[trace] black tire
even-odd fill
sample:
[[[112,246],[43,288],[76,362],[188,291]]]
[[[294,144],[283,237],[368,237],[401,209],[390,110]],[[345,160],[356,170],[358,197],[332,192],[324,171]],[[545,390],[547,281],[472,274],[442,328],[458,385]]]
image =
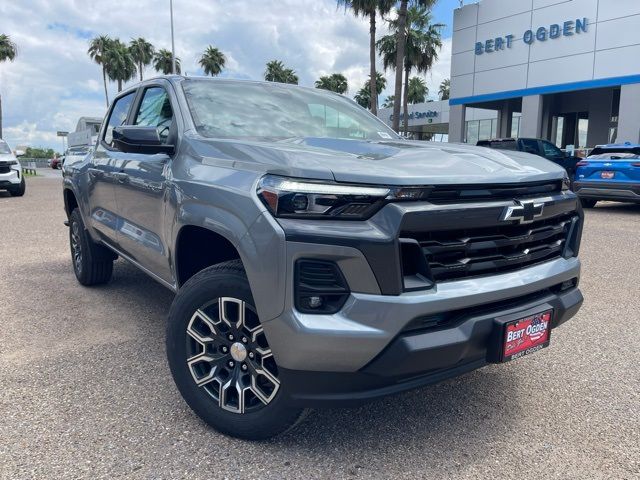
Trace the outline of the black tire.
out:
[[[18,187],[14,187],[10,189],[9,190],[10,195],[14,197],[20,197],[24,195],[26,190],[26,183],[23,177],[20,184]]]
[[[76,278],[82,285],[89,286],[103,284],[108,282],[112,276],[114,255],[106,247],[96,244],[90,237],[81,218],[80,212],[76,207],[70,215],[69,233],[72,262],[73,267]]]
[[[215,380],[200,386],[196,384],[193,368],[188,366],[187,359],[194,353],[189,351],[189,342],[194,343],[194,338],[186,332],[193,324],[192,319],[199,318],[196,313],[212,307],[206,314],[216,315],[215,331],[210,328],[206,336],[217,339],[209,344],[199,343],[202,352],[221,358],[213,369],[209,364],[210,372],[228,372],[229,384],[234,378],[246,381],[254,375],[253,360],[236,358],[235,367],[227,368],[231,361],[232,347],[227,354],[223,353],[229,334],[222,331],[228,325],[220,321],[217,302],[232,300],[242,301],[249,310],[242,310],[255,316],[256,331],[261,330],[255,309],[249,283],[241,262],[236,260],[209,267],[190,278],[179,291],[172,304],[169,315],[166,342],[168,362],[176,385],[188,405],[202,420],[220,432],[235,437],[250,440],[260,440],[270,438],[286,431],[293,427],[303,418],[305,410],[288,406],[282,387],[275,389],[272,397],[266,404],[254,395],[253,410],[241,412],[228,411],[223,408],[222,385]],[[257,360],[258,354],[253,354],[251,341],[244,353]],[[254,391],[246,386],[247,396],[252,395]],[[243,404],[249,404],[242,392]],[[244,373],[237,371],[242,366]],[[217,390],[219,398],[214,398]],[[240,338],[235,338],[237,344]],[[271,356],[270,361],[275,362]]]
[[[593,199],[589,199],[581,198],[580,200],[583,208],[594,208],[596,205],[598,201],[598,200]]]

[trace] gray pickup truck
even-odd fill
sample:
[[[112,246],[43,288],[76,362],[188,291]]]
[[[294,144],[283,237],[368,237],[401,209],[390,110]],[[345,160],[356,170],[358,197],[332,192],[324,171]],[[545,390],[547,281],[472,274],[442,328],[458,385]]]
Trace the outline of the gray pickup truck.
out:
[[[83,159],[65,165],[63,185],[74,273],[81,284],[88,286],[109,282],[115,258],[126,259],[176,294],[168,318],[166,346],[169,365],[177,387],[190,407],[206,422],[225,434],[250,439],[268,438],[296,425],[307,408],[328,405],[349,405],[441,381],[492,363],[506,362],[549,346],[551,331],[574,315],[581,306],[579,250],[583,220],[582,210],[563,169],[542,158],[517,151],[494,151],[473,146],[406,141],[349,99],[327,91],[270,83],[169,76],[148,80],[117,95],[109,109],[93,152]]]

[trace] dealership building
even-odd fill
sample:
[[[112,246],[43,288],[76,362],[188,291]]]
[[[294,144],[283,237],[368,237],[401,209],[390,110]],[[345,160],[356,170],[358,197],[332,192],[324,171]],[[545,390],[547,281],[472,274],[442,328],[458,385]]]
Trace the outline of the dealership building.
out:
[[[558,146],[592,147],[598,144],[627,141],[640,142],[640,0],[484,0],[454,10],[451,69],[451,97],[449,101],[432,102],[410,106],[409,129],[418,139],[448,135],[448,141],[474,143],[478,140],[497,137],[531,137],[548,139]],[[384,121],[391,123],[391,110],[383,109],[379,114]]]

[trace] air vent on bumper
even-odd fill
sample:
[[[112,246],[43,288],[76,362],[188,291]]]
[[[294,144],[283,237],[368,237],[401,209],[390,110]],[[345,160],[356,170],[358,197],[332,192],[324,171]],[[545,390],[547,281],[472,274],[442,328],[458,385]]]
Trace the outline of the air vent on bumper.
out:
[[[338,266],[333,262],[320,260],[300,259],[295,263],[295,284],[294,288],[295,306],[297,310],[304,313],[325,314],[333,314],[341,309],[349,295],[349,289],[347,283]]]

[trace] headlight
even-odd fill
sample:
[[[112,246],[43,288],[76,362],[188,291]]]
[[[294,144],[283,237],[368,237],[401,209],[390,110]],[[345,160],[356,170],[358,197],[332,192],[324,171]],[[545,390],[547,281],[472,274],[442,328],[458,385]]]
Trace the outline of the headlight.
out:
[[[430,188],[369,186],[334,183],[319,183],[270,175],[266,175],[259,182],[257,192],[258,196],[272,214],[278,217],[309,218],[354,219],[364,219],[369,217],[389,201],[418,200],[427,197]]]

